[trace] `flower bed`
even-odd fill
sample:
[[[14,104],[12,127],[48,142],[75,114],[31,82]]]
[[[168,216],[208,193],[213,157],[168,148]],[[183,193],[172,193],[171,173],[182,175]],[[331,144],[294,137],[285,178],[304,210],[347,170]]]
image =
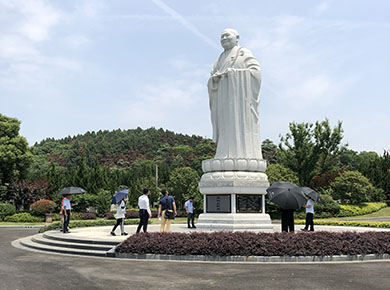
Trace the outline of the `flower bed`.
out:
[[[186,255],[231,256],[322,256],[347,255],[390,254],[390,232],[366,232],[362,233],[350,232],[336,233],[332,232],[278,233],[229,232],[217,232],[207,233],[195,232],[190,234],[182,233],[142,233],[131,236],[117,247],[116,251],[120,253],[147,254]]]

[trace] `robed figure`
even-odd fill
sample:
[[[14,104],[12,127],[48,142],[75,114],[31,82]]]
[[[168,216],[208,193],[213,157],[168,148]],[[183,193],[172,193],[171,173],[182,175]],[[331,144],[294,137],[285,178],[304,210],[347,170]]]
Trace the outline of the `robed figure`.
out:
[[[239,36],[236,30],[230,29],[225,29],[221,36],[221,43],[224,50],[215,63],[208,83],[208,87],[213,133],[213,139],[217,144],[215,159],[234,158],[251,158],[262,159],[260,136],[259,107],[259,94],[261,82],[261,76],[260,67],[258,62],[249,50],[238,45]]]

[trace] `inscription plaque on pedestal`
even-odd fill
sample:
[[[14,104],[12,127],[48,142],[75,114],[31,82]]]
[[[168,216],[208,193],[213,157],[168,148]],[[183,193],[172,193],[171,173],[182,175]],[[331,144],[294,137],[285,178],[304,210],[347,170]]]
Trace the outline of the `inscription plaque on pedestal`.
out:
[[[236,196],[236,212],[239,213],[259,213],[261,210],[261,199],[259,195],[242,195],[242,194]]]
[[[206,195],[206,212],[209,213],[231,213],[231,196],[229,195]]]

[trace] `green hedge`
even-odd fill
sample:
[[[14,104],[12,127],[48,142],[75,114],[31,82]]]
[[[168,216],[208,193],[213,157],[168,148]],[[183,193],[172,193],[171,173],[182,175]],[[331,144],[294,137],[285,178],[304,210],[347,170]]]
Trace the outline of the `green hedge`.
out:
[[[358,216],[372,213],[378,211],[383,208],[387,206],[386,203],[382,202],[378,203],[366,203],[368,202],[357,205],[340,205],[340,211],[338,215],[340,217]]]
[[[112,220],[101,219],[91,220],[72,220],[71,218],[69,226],[70,228],[83,227],[107,226],[112,226],[114,225],[116,221]],[[59,222],[55,222],[51,224],[40,229],[39,232],[44,232],[50,230],[62,229],[61,228],[61,223]],[[134,225],[139,223],[139,219],[125,219],[125,225]]]
[[[16,211],[14,205],[7,203],[0,203],[0,222],[2,219],[3,221],[5,217],[15,214]]]
[[[326,220],[314,220],[314,224],[317,225],[341,226],[358,227],[367,227],[386,228],[390,228],[390,222],[381,222],[361,221],[346,221]],[[305,220],[295,220],[295,224],[305,224]]]
[[[10,216],[5,217],[4,221],[9,222],[44,222],[44,218],[40,217],[33,216],[29,213],[27,212],[23,212],[21,213],[17,213]]]

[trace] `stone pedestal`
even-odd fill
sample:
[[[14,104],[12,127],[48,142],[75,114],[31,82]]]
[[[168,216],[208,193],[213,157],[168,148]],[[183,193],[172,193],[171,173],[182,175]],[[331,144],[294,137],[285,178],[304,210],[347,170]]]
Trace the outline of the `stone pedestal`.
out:
[[[227,158],[225,159],[210,159],[202,162],[202,168],[204,173],[199,184],[199,188],[204,197],[204,212],[199,217],[197,226],[211,230],[252,231],[272,231],[273,227],[269,215],[265,213],[265,198],[266,190],[269,186],[267,175],[264,172],[266,168],[266,161],[261,159]]]

